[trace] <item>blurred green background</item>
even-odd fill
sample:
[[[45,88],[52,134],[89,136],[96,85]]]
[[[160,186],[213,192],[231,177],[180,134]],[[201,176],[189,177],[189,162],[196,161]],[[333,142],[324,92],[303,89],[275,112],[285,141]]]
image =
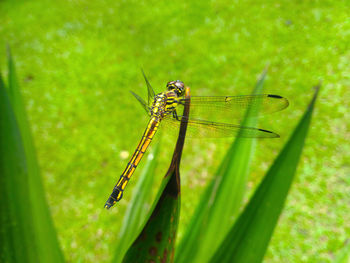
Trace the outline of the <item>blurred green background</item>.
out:
[[[69,262],[105,262],[113,256],[114,246],[125,210],[142,166],[142,161],[118,206],[109,211],[103,209],[104,204],[138,142],[147,122],[144,111],[128,91],[132,90],[145,97],[146,88],[140,69],[142,67],[157,92],[162,91],[169,80],[180,79],[190,86],[192,95],[230,95],[249,94],[262,70],[269,64],[269,71],[265,86],[266,93],[280,94],[290,99],[290,108],[263,118],[260,127],[280,133],[281,139],[260,140],[251,169],[249,192],[254,188],[285,142],[313,94],[312,86],[322,81],[323,85],[296,179],[266,255],[265,262],[330,262],[350,235],[350,144],[349,120],[350,82],[350,25],[349,14],[350,2],[346,1],[168,1],[0,1],[0,67],[6,75],[6,43],[11,46],[36,145],[48,200],[64,253]],[[218,166],[232,140],[228,139],[212,140],[187,140],[182,161],[182,207],[179,232],[180,238],[205,186]],[[172,137],[160,132],[156,140],[162,142],[157,175],[154,179],[154,195],[169,163],[173,148]]]

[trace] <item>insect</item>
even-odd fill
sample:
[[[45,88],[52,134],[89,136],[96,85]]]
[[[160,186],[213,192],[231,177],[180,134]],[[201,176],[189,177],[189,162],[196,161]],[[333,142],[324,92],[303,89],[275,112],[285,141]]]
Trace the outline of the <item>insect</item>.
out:
[[[185,87],[184,82],[177,80],[168,82],[166,86],[167,90],[158,94],[155,93],[145,75],[143,73],[148,89],[148,102],[146,102],[139,96],[135,93],[131,92],[141,104],[149,116],[150,120],[135,151],[119,179],[105,205],[108,210],[111,207],[122,198],[124,190],[136,168],[152,140],[161,123],[171,127],[178,127],[181,122],[187,122],[187,136],[192,137],[205,137],[209,138],[232,137],[236,136],[250,138],[275,138],[280,137],[275,132],[262,129],[231,124],[231,120],[241,118],[247,108],[254,111],[259,109],[259,113],[269,113],[279,111],[287,107],[289,103],[287,99],[277,95],[267,94],[235,96],[192,96],[189,98],[184,98]],[[181,115],[183,107],[188,101],[190,104],[190,112],[188,117]],[[209,121],[201,118],[210,118],[211,115],[217,122]]]

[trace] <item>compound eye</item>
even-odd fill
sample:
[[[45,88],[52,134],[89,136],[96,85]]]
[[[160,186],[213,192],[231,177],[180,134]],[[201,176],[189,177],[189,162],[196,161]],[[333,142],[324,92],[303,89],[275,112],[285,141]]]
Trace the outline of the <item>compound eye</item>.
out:
[[[184,83],[181,81],[179,80],[175,80],[177,81],[171,81],[167,83],[167,89],[170,90],[176,90],[177,93],[182,93],[184,89]]]
[[[176,81],[169,81],[167,84],[167,86],[173,85],[175,82]]]
[[[182,81],[178,80],[177,80],[175,84],[178,88],[183,89],[184,87],[184,83]]]

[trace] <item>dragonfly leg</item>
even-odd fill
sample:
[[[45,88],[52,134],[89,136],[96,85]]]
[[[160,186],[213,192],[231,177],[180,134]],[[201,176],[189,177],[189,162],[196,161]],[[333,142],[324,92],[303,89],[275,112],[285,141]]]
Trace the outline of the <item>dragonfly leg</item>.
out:
[[[176,120],[180,121],[180,119],[178,117],[176,110],[173,111],[173,116]]]
[[[181,100],[176,100],[176,102],[180,105],[181,105],[185,106],[185,102]]]

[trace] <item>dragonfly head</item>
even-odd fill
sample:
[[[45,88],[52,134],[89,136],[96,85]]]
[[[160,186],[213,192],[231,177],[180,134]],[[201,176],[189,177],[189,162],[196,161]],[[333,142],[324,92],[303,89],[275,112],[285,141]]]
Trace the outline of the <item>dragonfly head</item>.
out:
[[[167,83],[167,88],[169,91],[172,90],[179,96],[183,96],[184,94],[185,89],[184,87],[184,83],[182,81],[178,80],[174,81],[171,81]]]

